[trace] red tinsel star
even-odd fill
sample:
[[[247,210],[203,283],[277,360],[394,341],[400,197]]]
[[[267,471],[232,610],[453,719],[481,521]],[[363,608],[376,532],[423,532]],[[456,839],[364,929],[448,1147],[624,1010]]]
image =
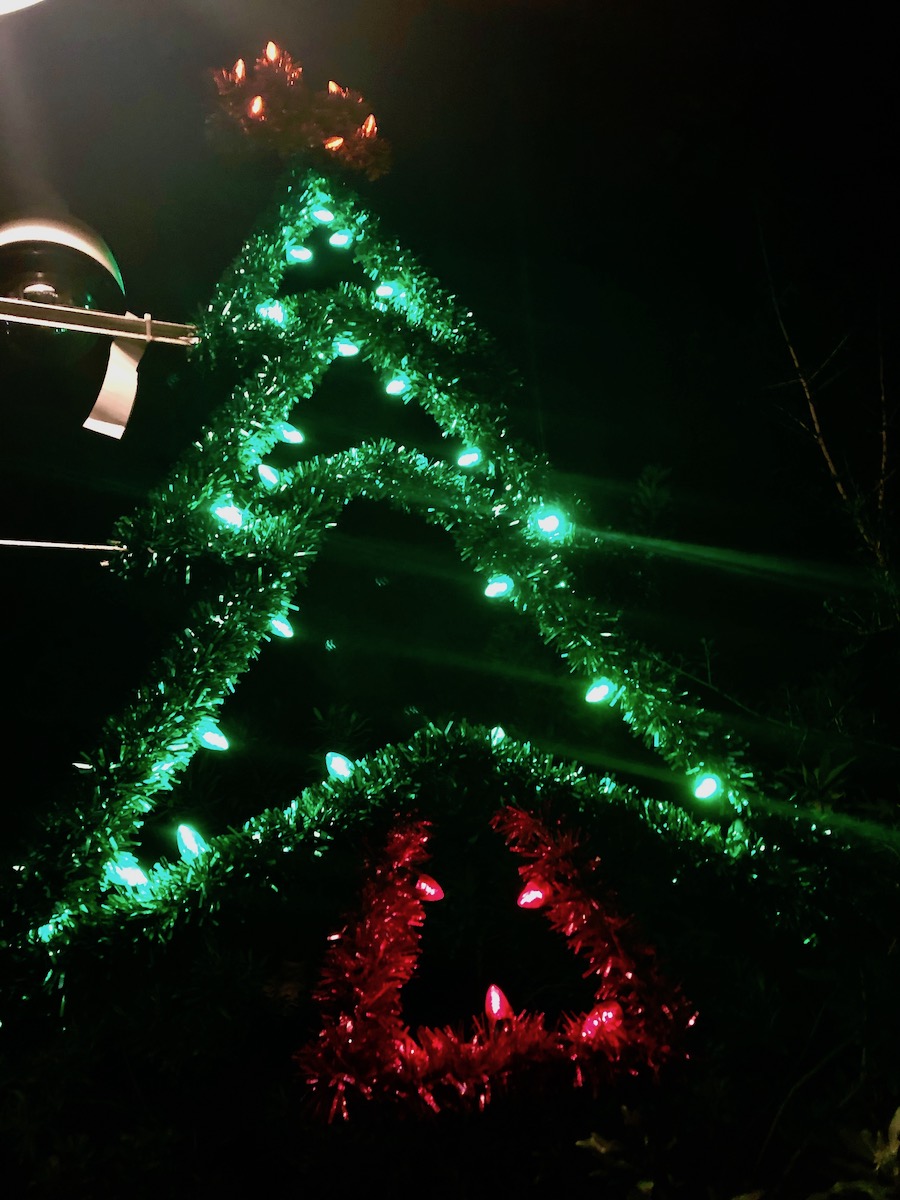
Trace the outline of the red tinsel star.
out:
[[[361,95],[330,80],[326,89],[315,93],[306,85],[302,69],[285,50],[270,41],[252,65],[240,58],[231,69],[223,68],[212,72],[219,96],[219,110],[210,123],[235,128],[258,144],[289,160],[304,155],[313,166],[361,172],[373,180],[389,170],[390,148],[378,134],[376,120]]]

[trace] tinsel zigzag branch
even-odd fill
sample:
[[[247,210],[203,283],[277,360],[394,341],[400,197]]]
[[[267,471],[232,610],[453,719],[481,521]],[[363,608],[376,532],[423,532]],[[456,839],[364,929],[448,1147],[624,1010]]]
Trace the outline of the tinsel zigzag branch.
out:
[[[464,476],[464,472],[385,442],[355,448],[326,459],[315,458],[281,474],[277,488],[269,491],[251,477],[240,484],[210,468],[200,480],[171,481],[163,502],[146,517],[121,526],[118,533],[141,559],[147,555],[140,542],[180,560],[185,545],[195,554],[221,554],[231,562],[271,558],[292,575],[295,587],[312,555],[303,538],[320,533],[324,501],[333,520],[353,498],[383,499],[447,531],[461,556],[485,581],[501,572],[518,581],[510,603],[534,622],[543,640],[554,647],[585,688],[602,675],[615,684],[608,702],[619,707],[623,717],[673,768],[689,775],[704,769],[720,775],[735,811],[746,809],[753,790],[753,774],[742,760],[744,746],[726,730],[717,738],[715,717],[690,704],[683,690],[639,644],[630,642],[615,616],[576,594],[568,546],[547,545],[528,522],[536,498],[525,491],[526,481],[518,480],[514,491]],[[241,529],[224,529],[211,515],[216,499],[224,494],[249,515]],[[129,571],[130,556],[122,556],[115,569]]]
[[[239,343],[256,334],[272,338],[268,354],[262,357],[257,386],[245,385],[197,449],[192,466],[177,473],[160,499],[172,535],[179,532],[181,545],[191,545],[191,529],[183,530],[172,511],[192,512],[210,502],[210,488],[244,490],[275,440],[274,428],[299,398],[311,396],[324,368],[335,359],[334,332],[341,329],[356,339],[376,372],[404,366],[411,394],[449,435],[480,446],[489,469],[483,478],[493,486],[495,527],[509,535],[504,549],[494,535],[486,548],[461,535],[456,538],[463,560],[492,561],[499,572],[508,558],[524,583],[517,600],[523,606],[524,587],[530,587],[544,638],[555,643],[573,673],[591,676],[605,669],[596,634],[610,638],[610,627],[590,633],[579,623],[587,607],[552,567],[570,547],[550,546],[545,563],[522,560],[523,543],[533,530],[528,517],[545,499],[547,467],[508,439],[505,414],[491,384],[490,404],[477,398],[485,393],[485,372],[472,372],[472,355],[482,348],[469,318],[420,268],[380,235],[377,223],[348,190],[319,176],[292,176],[286,185],[289,199],[261,232],[251,238],[209,307],[217,316],[208,330],[213,344]],[[742,744],[715,716],[692,706],[676,675],[666,675],[639,645],[629,648],[618,629],[620,674],[614,699],[628,724],[678,769],[694,775],[702,770],[723,779],[723,793],[737,812],[760,796]],[[328,294],[279,299],[282,320],[274,323],[258,315],[277,292],[289,254],[322,223],[323,215],[349,238],[353,254],[373,283],[369,290],[346,286]],[[420,458],[420,477],[405,492],[421,491],[430,464]],[[371,495],[377,487],[377,469],[356,495]],[[260,529],[269,532],[262,503],[256,503]],[[379,296],[378,286],[389,279],[392,295]],[[267,546],[273,553],[278,541],[272,537]],[[385,460],[377,467],[389,475]],[[130,544],[126,528],[119,535]]]
[[[649,798],[605,775],[597,775],[576,764],[559,761],[507,736],[499,741],[492,731],[457,723],[444,728],[425,727],[407,744],[391,745],[358,762],[348,780],[327,780],[308,788],[285,808],[269,808],[237,830],[210,837],[207,850],[187,862],[161,862],[147,872],[147,885],[138,888],[80,876],[78,884],[54,910],[39,931],[32,931],[35,946],[46,945],[57,963],[67,943],[80,944],[107,936],[124,924],[135,923],[145,938],[166,938],[178,924],[214,910],[237,877],[261,887],[285,869],[286,855],[323,854],[337,832],[362,829],[373,814],[396,802],[397,795],[418,796],[436,769],[452,778],[455,771],[474,770],[486,789],[519,797],[559,794],[592,828],[604,813],[617,811],[636,815],[648,838],[660,839],[682,864],[680,871],[687,874],[705,864],[730,862],[733,877],[758,880],[759,905],[778,905],[786,886],[796,893],[798,864],[770,840],[753,835],[737,821],[725,831],[716,822],[698,822],[675,805]],[[835,841],[801,830],[804,845],[815,840],[822,865],[818,878],[804,867],[804,898],[790,901],[798,929],[804,938],[815,933],[820,885],[828,879],[828,855],[837,852]],[[31,859],[19,880],[22,889],[48,893],[54,865],[39,857]]]

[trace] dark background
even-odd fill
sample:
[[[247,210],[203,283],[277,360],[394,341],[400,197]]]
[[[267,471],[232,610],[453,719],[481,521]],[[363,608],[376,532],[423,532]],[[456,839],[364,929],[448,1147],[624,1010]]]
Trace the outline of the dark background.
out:
[[[365,94],[395,155],[390,175],[361,189],[382,220],[449,290],[469,304],[523,382],[512,415],[513,433],[550,457],[563,493],[577,493],[606,547],[601,557],[587,528],[581,533],[587,576],[631,615],[632,631],[715,690],[706,699],[717,706],[736,693],[758,714],[808,701],[851,644],[823,618],[825,602],[865,597],[866,563],[802,421],[804,409],[772,303],[776,296],[803,364],[813,372],[840,346],[821,376],[821,412],[837,463],[869,488],[877,461],[879,371],[891,401],[895,363],[894,129],[898,112],[887,29],[873,13],[839,8],[807,18],[773,5],[618,5],[397,0],[352,4],[112,3],[51,0],[0,23],[2,216],[35,210],[76,216],[100,232],[117,255],[132,310],[190,322],[276,188],[280,165],[266,158],[234,159],[209,140],[206,119],[216,100],[209,69],[258,54],[271,36],[303,64],[310,87],[333,78]],[[429,718],[457,713],[527,725],[551,747],[635,769],[648,786],[658,774],[640,754],[576,728],[579,717],[559,705],[560,674],[538,647],[530,649],[475,597],[447,542],[388,512],[352,510],[304,595],[300,638],[240,704],[252,725],[260,691],[280,699],[242,740],[254,761],[284,757],[283,736],[299,747],[285,766],[302,783],[319,776],[322,746],[351,729],[360,752]],[[73,364],[22,355],[14,332],[3,349],[2,536],[98,543],[164,474],[222,398],[176,348],[150,348],[134,415],[121,443],[82,430],[103,366],[103,346]],[[65,785],[70,763],[138,679],[166,624],[158,597],[111,582],[94,552],[3,548],[5,681],[13,822],[41,808],[43,795]],[[420,434],[413,415],[375,415],[363,380],[350,380],[314,402],[304,425],[323,452],[379,433],[411,441]],[[869,709],[885,680],[885,639],[874,638],[852,660],[853,697]],[[796,757],[796,738],[739,708],[733,718],[777,766]],[[883,729],[866,719],[854,752],[895,799]],[[517,659],[546,689],[529,695],[504,669]],[[646,470],[662,472],[648,500],[635,486]]]
[[[853,819],[873,854],[834,879],[831,903],[852,895],[857,909],[811,966],[754,882],[728,892],[709,861],[674,905],[666,849],[647,855],[627,820],[604,852],[606,877],[662,938],[706,1020],[706,1059],[670,1112],[695,1180],[728,1159],[716,1200],[730,1200],[812,1143],[823,1162],[848,1095],[882,1129],[896,1103],[891,874],[889,825],[896,826],[897,778],[891,694],[897,666],[897,629],[858,634],[827,610],[872,612],[869,567],[811,440],[772,302],[776,297],[803,364],[819,374],[821,412],[838,465],[866,491],[875,480],[880,378],[892,409],[897,365],[896,82],[889,17],[857,5],[800,13],[778,4],[568,3],[545,0],[333,0],[330,4],[193,0],[48,0],[0,21],[0,220],[33,210],[81,218],[108,241],[124,274],[131,311],[191,322],[278,187],[278,162],[226,153],[207,136],[214,68],[257,56],[270,37],[296,58],[314,89],[332,79],[363,92],[393,148],[392,172],[359,188],[382,222],[495,337],[500,371],[511,363],[522,377],[510,431],[551,460],[558,489],[583,501],[573,557],[603,604],[622,609],[627,630],[683,670],[703,702],[726,713],[767,773],[808,810],[832,804]],[[299,594],[294,641],[268,646],[223,710],[231,754],[195,756],[168,809],[147,822],[140,860],[173,855],[173,826],[185,819],[210,837],[321,779],[327,749],[360,756],[433,720],[465,715],[682,801],[684,787],[624,733],[614,714],[588,711],[556,658],[482,597],[446,538],[383,506],[352,505]],[[132,1156],[172,1187],[166,1136],[176,1139],[188,1191],[200,1178],[231,1187],[229,1150],[247,1124],[248,1186],[260,1161],[286,1159],[281,1186],[311,1158],[330,1187],[335,1163],[353,1158],[358,1179],[393,1153],[377,1127],[296,1141],[286,1079],[294,1033],[261,1008],[259,972],[308,945],[307,987],[325,924],[349,898],[361,848],[351,840],[318,901],[292,894],[262,938],[242,910],[260,901],[238,890],[224,902],[222,927],[184,931],[168,959],[111,943],[104,961],[72,963],[70,1022],[42,1048],[43,1026],[7,1072],[28,1099],[10,1126],[49,1180],[73,1194],[74,1167],[106,1177],[90,1126],[109,1122],[110,1159],[128,1176]],[[72,764],[147,675],[190,597],[153,579],[127,584],[100,566],[101,552],[1,547],[4,872],[34,843],[49,813],[72,793]],[[0,328],[0,538],[102,543],[160,481],[229,392],[172,347],[147,350],[134,415],[120,443],[81,429],[103,373],[103,346],[68,364]],[[339,365],[299,419],[316,454],[380,435],[432,449],[434,430],[410,408],[386,407],[364,367]],[[495,1138],[533,1173],[523,1148],[544,1120],[521,1106],[500,1136],[492,1117],[408,1140],[410,1178],[457,1164],[460,1143],[493,1179],[508,1169]],[[540,1137],[563,1158],[592,1122],[566,1100]],[[480,914],[482,861],[456,828],[446,871],[468,872],[472,911]],[[804,774],[853,761],[833,796]],[[527,977],[529,961],[510,939],[508,969]],[[89,1132],[66,1158],[65,1137],[83,1125]],[[462,957],[497,948],[473,936]],[[863,911],[880,875],[885,898]],[[791,918],[793,878],[780,880]]]

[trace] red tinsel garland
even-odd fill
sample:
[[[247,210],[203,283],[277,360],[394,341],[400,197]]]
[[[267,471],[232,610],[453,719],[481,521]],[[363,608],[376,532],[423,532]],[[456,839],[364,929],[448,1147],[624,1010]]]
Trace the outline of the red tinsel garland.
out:
[[[633,944],[626,950],[621,936],[628,922],[614,912],[610,897],[600,898],[592,883],[600,861],[595,858],[578,868],[578,838],[560,829],[551,832],[536,816],[509,807],[494,815],[490,825],[503,834],[511,851],[528,861],[519,870],[526,885],[518,901],[523,908],[542,907],[553,929],[563,935],[571,949],[588,964],[584,975],[598,980],[590,1012],[566,1016],[549,1028],[543,1014],[513,1013],[499,989],[489,989],[485,1019],[473,1018],[473,1035],[467,1039],[452,1029],[420,1028],[413,1037],[402,1018],[402,989],[416,971],[425,901],[440,898],[440,892],[419,867],[427,861],[428,821],[405,821],[395,826],[364,887],[358,918],[331,937],[319,987],[314,996],[324,1016],[318,1040],[294,1056],[314,1094],[329,1098],[323,1107],[330,1121],[338,1114],[346,1118],[351,1094],[366,1100],[391,1100],[417,1111],[486,1106],[494,1086],[503,1086],[541,1065],[572,1063],[574,1084],[598,1083],[623,1070],[634,1073],[642,1066],[656,1070],[673,1052],[671,1043],[695,1018],[676,989],[665,991],[650,948]]]
[[[359,93],[329,80],[327,91],[313,92],[304,82],[302,69],[285,50],[270,41],[261,55],[250,65],[240,58],[231,69],[218,69],[212,73],[218,91],[220,111],[218,118],[285,159],[304,155],[312,164],[325,169],[336,167],[361,172],[373,180],[389,170],[390,148],[378,135],[375,118]]]

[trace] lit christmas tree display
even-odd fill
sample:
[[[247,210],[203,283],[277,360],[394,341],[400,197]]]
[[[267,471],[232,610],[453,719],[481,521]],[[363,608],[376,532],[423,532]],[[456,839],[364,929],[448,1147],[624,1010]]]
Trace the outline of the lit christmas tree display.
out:
[[[596,1098],[624,1113],[632,1097],[691,1072],[716,974],[693,979],[686,947],[700,943],[705,899],[720,886],[737,941],[765,928],[798,952],[812,955],[839,902],[834,871],[858,831],[853,821],[800,806],[739,731],[696,698],[682,676],[632,634],[615,594],[595,595],[583,581],[583,550],[599,548],[581,499],[561,491],[550,463],[513,434],[518,381],[495,370],[496,348],[470,311],[385,230],[351,177],[375,180],[388,169],[388,149],[362,96],[334,82],[315,94],[288,53],[271,41],[258,58],[216,73],[221,120],[285,159],[276,200],[221,277],[203,317],[196,369],[241,377],[145,504],[117,523],[109,571],[129,587],[165,588],[184,606],[141,682],[83,755],[40,845],[18,866],[12,899],[17,991],[14,1004],[63,1029],[88,1022],[91,970],[102,973],[116,1013],[127,1008],[129,988],[164,1014],[155,970],[183,980],[184,1014],[204,1011],[193,972],[218,961],[218,939],[249,945],[245,978],[219,978],[211,989],[223,1020],[274,997],[298,1017],[274,1072],[297,1096],[297,1127],[334,1130],[401,1118],[418,1123],[487,1120],[502,1100]],[[180,785],[194,764],[224,772],[241,731],[234,704],[245,677],[297,639],[319,559],[357,503],[390,507],[445,537],[468,574],[472,596],[554,657],[558,686],[591,717],[618,722],[658,764],[660,795],[609,770],[542,750],[540,728],[520,738],[461,714],[361,755],[336,742],[320,757],[318,781],[273,805],[260,781],[249,820],[215,823],[215,776],[205,823],[182,803]],[[321,454],[312,402],[347,360],[366,366],[385,406],[420,411],[434,424],[443,455],[379,435]],[[452,954],[477,961],[484,987],[447,1016],[459,994],[428,1010],[455,970]],[[516,952],[512,981],[503,974],[503,934],[479,936],[501,912],[535,958]],[[172,828],[168,854],[154,853],[146,827],[163,813]],[[272,923],[258,935],[243,928],[243,911],[271,903]],[[336,281],[323,289],[304,285],[325,260]],[[729,995],[756,986],[735,968]],[[229,1046],[222,1046],[221,1091],[227,1091]],[[264,982],[251,962],[257,936]],[[251,1030],[234,1035],[246,1055]]]

